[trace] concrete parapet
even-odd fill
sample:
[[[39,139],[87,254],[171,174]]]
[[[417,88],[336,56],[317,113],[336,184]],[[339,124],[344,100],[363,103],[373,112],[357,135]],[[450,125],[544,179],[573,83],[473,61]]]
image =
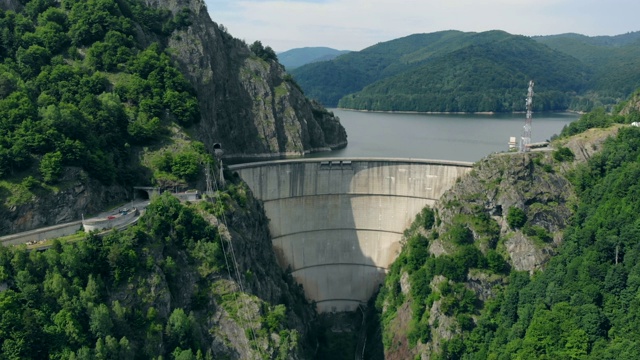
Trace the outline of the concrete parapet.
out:
[[[399,252],[402,234],[425,205],[431,205],[463,175],[471,170],[471,163],[434,160],[361,158],[328,158],[273,161],[229,166],[248,184],[255,197],[263,201],[277,258],[283,268],[290,268],[294,277],[304,287],[307,298],[316,302],[318,312],[352,311],[370,298],[384,278],[387,269]]]
[[[82,221],[76,221],[74,222],[66,223],[38,229],[0,237],[0,243],[5,246],[23,244],[31,242],[36,242],[71,235],[75,233],[82,228]]]

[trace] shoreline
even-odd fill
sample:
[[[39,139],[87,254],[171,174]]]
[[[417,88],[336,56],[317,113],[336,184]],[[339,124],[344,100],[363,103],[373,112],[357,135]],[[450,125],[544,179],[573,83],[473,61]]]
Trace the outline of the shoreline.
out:
[[[501,112],[495,112],[491,111],[487,112],[431,112],[409,111],[393,111],[371,110],[364,110],[345,108],[340,108],[336,107],[332,108],[327,107],[327,110],[331,111],[336,110],[349,111],[365,113],[373,113],[396,114],[413,114],[436,115],[486,115],[509,114],[525,114],[527,111]],[[575,114],[584,115],[586,112],[571,110],[567,109],[567,110],[550,111],[546,111],[534,112],[535,113],[571,113]]]

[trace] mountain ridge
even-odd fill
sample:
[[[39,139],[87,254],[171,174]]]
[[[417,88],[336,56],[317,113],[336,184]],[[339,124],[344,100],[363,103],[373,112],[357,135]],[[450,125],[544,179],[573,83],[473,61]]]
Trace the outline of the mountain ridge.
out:
[[[302,48],[294,48],[277,54],[279,62],[289,70],[292,70],[303,65],[310,63],[325,61],[331,60],[341,55],[351,52],[350,50],[339,50],[327,47],[304,47]]]
[[[416,111],[416,102],[432,102],[435,106],[425,106],[417,111],[442,111],[436,102],[448,102],[447,98],[460,96],[465,97],[464,93],[454,92],[431,100],[418,99],[428,94],[421,91],[411,93],[413,99],[406,99],[408,91],[402,85],[410,76],[428,86],[433,79],[421,78],[415,73],[416,69],[440,59],[446,65],[445,58],[464,48],[485,46],[494,48],[496,57],[507,54],[509,62],[503,62],[495,71],[515,78],[520,71],[523,75],[521,80],[524,85],[532,78],[543,88],[550,85],[544,72],[526,70],[528,52],[535,50],[547,57],[543,60],[551,73],[572,73],[572,78],[564,77],[568,82],[578,85],[570,89],[555,86],[547,88],[550,92],[537,110],[564,110],[587,111],[596,106],[614,104],[629,95],[640,83],[640,71],[632,65],[637,63],[636,52],[633,46],[638,33],[623,34],[617,37],[600,37],[592,39],[602,51],[596,53],[584,50],[585,45],[578,45],[581,35],[559,35],[551,37],[527,37],[509,34],[500,30],[477,33],[449,30],[425,34],[415,34],[371,46],[358,52],[353,52],[334,60],[317,64],[309,64],[290,71],[308,96],[330,106],[336,106],[362,110],[399,111]],[[366,95],[366,86],[383,87],[395,82],[393,91],[383,95],[390,99],[383,108],[373,108],[374,100],[354,103],[353,98]],[[492,87],[488,102],[496,105],[482,106],[484,111],[521,111],[522,107],[513,103],[515,96],[510,100],[511,104],[504,106],[504,99],[491,93],[513,92],[515,87]],[[505,39],[518,37],[530,39],[528,49],[520,48],[521,54],[516,53],[505,47],[492,46]],[[491,82],[493,76],[489,73],[480,78],[469,72],[461,72],[448,79],[449,83],[464,82],[466,77],[475,77],[477,82]],[[457,106],[462,113],[478,111],[468,106]],[[571,42],[572,47],[550,45],[554,42]],[[557,51],[550,52],[534,44],[538,43]],[[472,63],[477,60],[473,54],[465,59]],[[398,103],[391,100],[394,96],[400,97]],[[482,99],[473,99],[476,104],[482,103]],[[611,49],[617,49],[615,54],[607,53]],[[478,51],[478,56],[487,56],[482,51]],[[449,71],[446,66],[437,69]],[[580,51],[586,54],[580,57]],[[385,85],[376,84],[383,81]],[[596,55],[602,58],[598,61]]]

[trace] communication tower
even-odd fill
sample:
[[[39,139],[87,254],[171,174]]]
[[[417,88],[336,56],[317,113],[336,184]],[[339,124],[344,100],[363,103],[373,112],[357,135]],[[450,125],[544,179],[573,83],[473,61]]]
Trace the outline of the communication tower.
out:
[[[219,163],[220,167],[219,171],[220,179],[220,186],[223,187],[225,186],[225,181],[223,171],[223,166],[222,159],[223,151],[221,147],[221,144],[217,143],[215,143],[213,147],[214,149],[214,154]]]
[[[206,178],[206,195],[208,196],[212,196],[213,192],[213,188],[212,184],[211,173],[210,163],[208,161],[206,164],[205,174]]]
[[[520,147],[520,152],[528,152],[530,149],[531,139],[532,117],[532,102],[534,93],[533,90],[534,84],[533,80],[530,80],[528,89],[528,93],[526,101],[526,117],[525,124],[523,130],[523,134],[521,138]]]

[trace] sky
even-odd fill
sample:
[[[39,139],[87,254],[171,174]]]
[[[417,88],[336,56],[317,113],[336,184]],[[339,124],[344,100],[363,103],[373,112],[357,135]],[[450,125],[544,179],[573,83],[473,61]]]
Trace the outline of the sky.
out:
[[[548,35],[572,32],[591,36],[600,35],[616,35],[640,30],[640,1],[636,0],[204,0],[213,21],[226,27],[231,35],[250,44],[257,40],[279,52],[294,48],[324,46],[340,50],[358,51],[375,44],[418,33],[427,33],[444,30],[478,31],[503,30],[513,34],[528,35]]]

